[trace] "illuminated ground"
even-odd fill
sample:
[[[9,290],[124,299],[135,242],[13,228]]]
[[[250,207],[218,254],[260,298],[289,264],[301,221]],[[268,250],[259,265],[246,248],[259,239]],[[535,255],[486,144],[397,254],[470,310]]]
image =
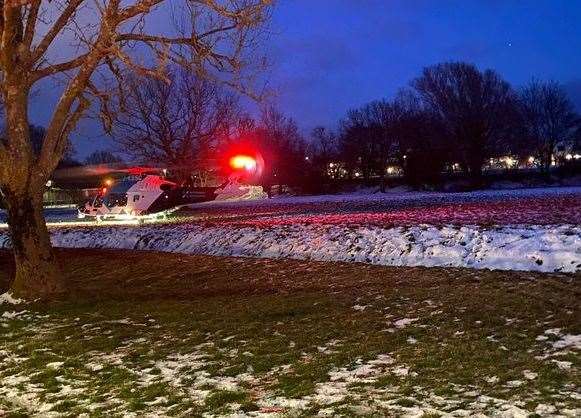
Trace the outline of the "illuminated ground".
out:
[[[261,201],[237,202],[212,202],[195,205],[177,212],[167,221],[189,223],[206,222],[264,226],[303,223],[352,224],[371,224],[385,227],[423,224],[442,225],[446,224],[463,225],[479,225],[536,224],[540,225],[581,224],[581,187],[556,187],[548,188],[457,193],[435,193],[421,192],[358,194],[288,197],[282,197]],[[76,218],[76,209],[50,209],[46,211],[46,220],[54,224],[80,222]],[[7,221],[4,213],[0,211],[0,223]]]
[[[304,223],[354,225],[374,225],[383,227],[406,226],[422,224],[439,225],[501,225],[530,224],[541,225],[581,224],[581,187],[548,188],[457,193],[430,193],[426,192],[388,193],[287,197],[272,199],[265,201],[237,202],[226,203],[214,202],[192,206],[190,213],[207,221],[239,225],[250,225],[263,227]],[[189,214],[183,210],[182,216]]]
[[[129,413],[138,416],[209,416],[236,413],[251,416],[354,416],[463,416],[480,413],[489,416],[521,417],[527,414],[573,416],[581,415],[581,305],[581,283],[569,275],[479,271],[464,269],[389,268],[372,265],[221,258],[133,252],[69,250],[59,253],[72,286],[71,302],[48,309],[40,306],[2,304],[0,321],[3,343],[0,352],[0,408],[15,414],[117,416]],[[6,277],[10,257],[0,251],[0,276]]]
[[[443,266],[555,272],[581,272],[581,188],[555,188],[447,194],[437,193],[411,193],[290,197],[248,202],[210,202],[183,209],[167,219],[139,225],[135,222],[74,223],[70,221],[51,223],[53,244],[57,246],[72,248],[108,248],[150,250],[180,253],[269,258],[288,258],[327,261],[351,261],[394,266]],[[6,230],[0,230],[0,248],[10,246]]]

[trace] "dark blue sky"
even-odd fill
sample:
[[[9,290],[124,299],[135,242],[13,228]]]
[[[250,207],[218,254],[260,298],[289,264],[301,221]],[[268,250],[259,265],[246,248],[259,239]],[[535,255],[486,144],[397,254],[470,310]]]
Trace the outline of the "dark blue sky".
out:
[[[424,66],[447,60],[460,60],[474,63],[481,68],[494,68],[516,87],[533,77],[558,80],[566,86],[577,105],[581,108],[581,0],[531,0],[527,1],[487,0],[279,0],[273,16],[272,35],[266,48],[273,63],[269,82],[276,91],[275,102],[282,111],[295,118],[306,132],[319,123],[334,128],[347,109],[374,99],[391,96],[418,74]],[[84,123],[78,135],[77,150],[81,158],[94,149],[109,147],[107,140],[99,137],[93,123]],[[36,106],[32,117],[42,124],[44,111]]]

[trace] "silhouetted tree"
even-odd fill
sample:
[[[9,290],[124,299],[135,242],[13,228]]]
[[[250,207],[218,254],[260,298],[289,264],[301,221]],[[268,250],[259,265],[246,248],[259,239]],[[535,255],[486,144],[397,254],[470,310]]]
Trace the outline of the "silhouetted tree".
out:
[[[337,153],[337,139],[334,133],[321,126],[317,126],[311,131],[312,164],[320,177],[326,180],[329,180],[329,164],[336,159]]]
[[[350,167],[358,167],[366,180],[373,174],[380,176],[380,189],[384,192],[386,185],[386,173],[388,165],[397,160],[403,166],[409,181],[416,185],[425,182],[436,182],[445,163],[441,137],[441,130],[436,119],[431,111],[423,107],[418,97],[410,91],[401,91],[393,101],[381,100],[371,102],[358,109],[351,110],[342,122],[342,132],[340,144],[341,154]]]
[[[494,150],[503,139],[510,128],[516,112],[515,95],[509,84],[505,81],[493,70],[479,71],[474,65],[458,62],[440,64],[425,68],[421,76],[413,81],[412,85],[418,93],[424,104],[439,119],[439,123],[444,127],[446,136],[452,141],[455,151],[461,163],[467,170],[475,183],[479,182],[484,161]]]
[[[86,157],[85,162],[86,165],[95,165],[112,164],[116,164],[123,163],[123,159],[109,151],[103,150],[93,151],[89,156]]]
[[[573,105],[562,86],[554,81],[541,82],[537,80],[533,80],[519,91],[519,103],[526,137],[531,146],[534,155],[539,157],[544,171],[548,172],[551,165],[552,157],[555,150],[555,146],[558,142],[573,140],[579,126],[579,116],[575,113]]]
[[[407,182],[414,187],[418,187],[428,184],[438,184],[441,179],[441,175],[446,163],[450,163],[451,145],[444,135],[444,131],[439,119],[430,109],[425,107],[416,93],[405,88],[399,92],[394,101],[394,107],[398,108],[399,116],[397,126],[399,149],[397,155],[399,161],[404,170],[404,174]]]
[[[371,124],[364,108],[348,110],[347,116],[340,122],[340,133],[339,140],[340,154],[346,165],[347,170],[351,175],[356,168],[359,168],[365,181],[368,181],[373,173],[377,170],[378,161],[379,161],[377,152],[381,134],[379,125]]]
[[[156,78],[132,77],[126,83],[127,91],[122,104],[126,110],[113,119],[113,140],[118,144],[122,151],[133,159],[148,164],[153,163],[173,167],[175,172],[187,172],[199,166],[198,162],[210,158],[220,138],[224,136],[233,122],[238,108],[234,96],[225,92],[218,84],[210,82],[184,70],[176,69],[166,75],[167,81]]]
[[[266,168],[264,175],[265,185],[274,184],[297,186],[302,185],[306,169],[306,144],[295,121],[291,118],[287,117],[274,107],[270,106],[262,109],[258,127],[258,136],[260,140],[260,149],[264,156]]]

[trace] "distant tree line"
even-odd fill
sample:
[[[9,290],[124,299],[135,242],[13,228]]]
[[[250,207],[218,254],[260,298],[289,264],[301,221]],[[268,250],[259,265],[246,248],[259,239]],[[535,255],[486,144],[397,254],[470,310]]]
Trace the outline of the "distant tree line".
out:
[[[392,100],[377,100],[351,110],[344,117],[336,134],[319,127],[313,131],[313,161],[321,178],[332,176],[331,161],[340,161],[348,176],[358,175],[367,180],[373,176],[382,179],[381,183],[384,188],[387,168],[395,163],[402,167],[409,183],[416,186],[438,182],[445,167],[456,166],[477,186],[481,183],[483,166],[488,159],[505,155],[533,160],[547,174],[554,158],[555,148],[558,143],[568,143],[579,148],[581,119],[564,90],[557,82],[533,80],[522,88],[515,89],[494,70],[481,71],[473,65],[460,62],[449,62],[428,67]]]
[[[255,118],[241,110],[237,96],[218,85],[179,68],[168,71],[166,80],[135,75],[127,79],[123,100],[119,102],[120,112],[110,112],[113,140],[117,152],[96,151],[87,157],[84,165],[119,164],[123,153],[130,162],[169,168],[182,179],[213,167],[233,148],[257,151],[263,156],[265,163],[260,181],[267,191],[279,185],[314,193],[342,178],[379,181],[381,190],[385,190],[390,167],[396,166],[402,169],[407,183],[415,187],[438,183],[447,169],[463,173],[473,186],[481,186],[483,169],[489,159],[509,155],[518,160],[533,159],[542,172],[548,173],[553,162],[557,143],[568,143],[579,149],[581,134],[581,119],[563,88],[557,82],[534,80],[516,90],[494,70],[480,70],[472,64],[450,62],[427,67],[392,99],[379,99],[350,110],[341,120],[336,132],[323,127],[313,129],[308,139],[303,136],[297,122],[272,106],[263,106]],[[43,128],[31,125],[31,137],[36,150],[42,147]],[[69,147],[62,165],[74,165],[73,150]]]
[[[323,127],[315,128],[308,139],[303,136],[296,122],[272,106],[264,106],[255,119],[242,111],[236,96],[228,93],[223,88],[180,69],[170,71],[166,80],[135,78],[128,81],[123,104],[125,110],[114,115],[112,136],[121,151],[135,161],[184,168],[184,173],[220,159],[228,149],[235,146],[260,151],[266,161],[261,181],[268,191],[272,185],[286,185],[314,193],[338,177],[364,180],[378,179],[383,190],[386,186],[389,166],[401,167],[406,181],[413,186],[438,183],[443,172],[452,167],[469,179],[473,186],[481,185],[483,168],[489,159],[508,155],[521,160],[534,158],[535,166],[548,174],[557,143],[578,143],[581,136],[581,119],[564,90],[557,82],[533,80],[517,90],[493,70],[479,70],[475,65],[459,62],[447,62],[427,67],[392,99],[380,99],[348,111],[335,132]]]

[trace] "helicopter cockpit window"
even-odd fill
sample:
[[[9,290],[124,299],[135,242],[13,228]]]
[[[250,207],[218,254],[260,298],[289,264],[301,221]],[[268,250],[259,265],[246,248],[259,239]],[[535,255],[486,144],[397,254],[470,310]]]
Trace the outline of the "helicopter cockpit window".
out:
[[[110,208],[112,207],[117,206],[126,206],[127,204],[127,194],[125,193],[111,193],[106,196],[105,205]]]
[[[93,207],[98,208],[102,206],[103,204],[103,200],[101,196],[97,195],[94,199],[92,205]]]

